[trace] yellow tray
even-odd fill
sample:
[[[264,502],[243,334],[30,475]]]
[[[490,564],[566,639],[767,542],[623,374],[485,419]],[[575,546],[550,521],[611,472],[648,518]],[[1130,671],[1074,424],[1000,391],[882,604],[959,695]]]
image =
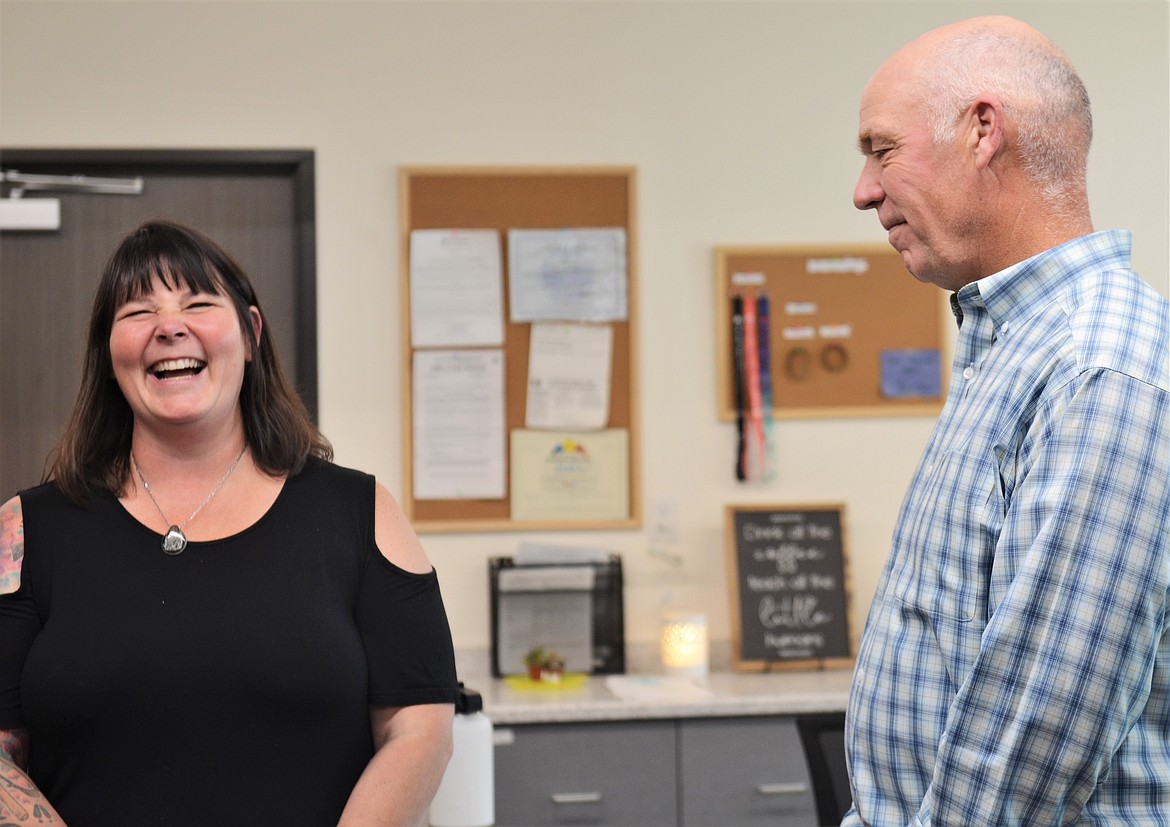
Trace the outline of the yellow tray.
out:
[[[513,675],[505,676],[504,681],[512,689],[523,691],[560,691],[579,688],[584,685],[588,677],[586,673],[565,673],[558,682],[539,680],[535,681],[524,675]]]

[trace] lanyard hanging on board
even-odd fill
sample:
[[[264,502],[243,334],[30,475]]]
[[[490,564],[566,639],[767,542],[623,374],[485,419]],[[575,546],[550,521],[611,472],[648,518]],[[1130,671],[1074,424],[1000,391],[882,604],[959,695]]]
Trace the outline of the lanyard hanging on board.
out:
[[[762,412],[764,449],[763,472],[763,479],[768,480],[774,477],[776,456],[773,420],[773,395],[770,359],[771,352],[770,333],[770,304],[767,295],[762,293],[757,300],[757,319],[759,378]]]
[[[737,294],[732,299],[732,313],[731,318],[734,386],[737,432],[736,469],[736,479],[742,481],[746,479],[745,456],[745,436],[744,331],[743,298]]]
[[[744,453],[745,479],[755,483],[764,477],[765,446],[764,441],[762,402],[761,398],[757,299],[755,295],[749,294],[743,298],[744,338],[744,373],[746,384],[747,416]]]

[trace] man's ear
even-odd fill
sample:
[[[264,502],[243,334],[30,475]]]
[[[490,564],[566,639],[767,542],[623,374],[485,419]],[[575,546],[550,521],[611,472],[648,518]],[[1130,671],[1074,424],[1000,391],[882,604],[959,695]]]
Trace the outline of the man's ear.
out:
[[[1004,131],[1006,122],[1002,103],[996,96],[984,95],[977,98],[968,109],[967,121],[969,142],[977,166],[984,168],[988,166],[1004,145],[1005,138]]]

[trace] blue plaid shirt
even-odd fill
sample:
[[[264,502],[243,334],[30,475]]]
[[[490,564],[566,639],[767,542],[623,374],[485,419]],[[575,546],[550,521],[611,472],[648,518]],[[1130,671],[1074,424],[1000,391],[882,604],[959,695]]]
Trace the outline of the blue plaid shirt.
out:
[[[948,398],[908,491],[863,636],[847,715],[846,738],[855,803],[846,825],[1170,825],[1170,304],[1129,269],[1130,233],[1116,230],[1082,237],[960,289],[953,303],[961,320]]]

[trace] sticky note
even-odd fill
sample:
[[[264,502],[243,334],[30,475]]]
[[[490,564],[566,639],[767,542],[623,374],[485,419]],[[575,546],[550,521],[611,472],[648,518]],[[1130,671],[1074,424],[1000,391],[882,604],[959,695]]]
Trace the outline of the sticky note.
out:
[[[938,398],[941,394],[941,355],[938,349],[900,349],[883,351],[880,356],[881,392],[883,397],[891,399],[924,398]]]

